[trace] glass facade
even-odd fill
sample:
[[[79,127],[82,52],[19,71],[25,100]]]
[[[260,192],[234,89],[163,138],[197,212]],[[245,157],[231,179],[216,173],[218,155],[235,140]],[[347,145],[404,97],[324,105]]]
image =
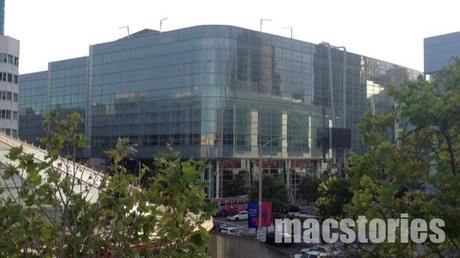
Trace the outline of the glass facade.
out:
[[[220,26],[203,26],[159,34],[153,33],[142,37],[92,46],[91,51],[92,140],[93,155],[99,156],[121,136],[127,137],[138,146],[140,157],[146,158],[151,157],[154,151],[165,150],[167,143],[187,157],[231,158],[238,157],[257,157],[259,127],[263,154],[275,157],[309,157],[312,153],[318,153],[314,146],[309,146],[308,121],[321,121],[321,110],[313,105],[313,70],[308,68],[312,63],[312,45],[265,34],[261,40],[259,33],[234,27]],[[272,139],[283,137],[290,139],[289,143]],[[313,123],[312,128],[319,124]],[[296,49],[289,48],[295,45]]]
[[[24,140],[32,142],[36,142],[43,134],[42,126],[43,120],[43,115],[52,110],[58,110],[60,114],[64,115],[76,112],[80,113],[83,118],[86,118],[88,79],[88,57],[83,57],[50,63],[48,64],[48,71],[29,74],[21,75],[21,80],[19,100],[20,106],[20,123],[19,136]],[[85,124],[81,124],[80,132],[85,132]]]
[[[4,35],[4,28],[5,12],[5,0],[0,0],[0,35]]]
[[[48,109],[48,71],[40,72],[23,75],[20,76],[21,85],[20,83],[19,106],[19,135],[21,139],[30,142],[36,142],[39,137],[43,136],[43,116]]]
[[[424,65],[425,73],[432,74],[441,70],[445,66],[450,64],[453,58],[460,57],[460,32],[451,33],[442,35],[426,38],[424,40]]]
[[[275,160],[321,160],[325,150],[319,145],[318,132],[320,128],[328,127],[333,119],[333,126],[350,128],[352,133],[352,150],[360,152],[362,148],[356,125],[364,112],[371,108],[379,112],[393,107],[391,100],[385,96],[385,84],[414,79],[419,72],[382,61],[332,48],[325,44],[314,44],[230,26],[199,26],[167,32],[148,31],[112,42],[90,46],[89,57],[50,63],[48,72],[21,76],[21,117],[28,108],[39,114],[52,108],[82,112],[86,118],[85,131],[90,140],[90,157],[104,157],[103,151],[114,146],[118,137],[126,137],[138,147],[136,158],[145,159],[152,158],[155,152],[165,150],[171,146],[185,157],[217,159],[257,159],[259,144],[264,157]],[[37,105],[47,101],[46,109]],[[46,93],[46,100],[40,98],[42,91]]]

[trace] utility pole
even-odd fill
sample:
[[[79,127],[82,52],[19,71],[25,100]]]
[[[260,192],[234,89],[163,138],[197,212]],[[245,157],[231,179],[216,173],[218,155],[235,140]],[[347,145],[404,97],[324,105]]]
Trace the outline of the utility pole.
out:
[[[162,26],[163,22],[164,21],[168,19],[168,17],[166,17],[162,19],[161,18],[160,23],[159,31],[161,34],[162,30]]]

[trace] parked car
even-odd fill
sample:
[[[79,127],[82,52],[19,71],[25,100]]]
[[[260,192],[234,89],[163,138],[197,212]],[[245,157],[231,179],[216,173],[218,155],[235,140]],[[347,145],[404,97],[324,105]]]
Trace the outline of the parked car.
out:
[[[330,257],[330,256],[326,254],[322,254],[322,253],[320,254],[303,254],[303,257],[301,258],[326,258]]]
[[[307,248],[305,248],[301,249],[301,253],[314,252],[319,252],[328,253],[331,249],[331,247],[326,245],[316,245],[318,246],[314,246]]]
[[[307,257],[303,254],[295,254],[291,257],[294,258],[305,258]]]
[[[230,224],[217,221],[215,221],[214,224],[213,230],[221,231],[219,230],[222,228],[229,227],[233,227],[235,226]]]
[[[246,211],[241,211],[236,214],[232,216],[228,216],[227,219],[232,221],[247,220],[248,218],[248,212]]]
[[[344,257],[343,252],[339,249],[332,246],[322,245],[317,245],[319,246],[314,246],[309,248],[305,248],[301,250],[302,255],[303,254],[310,255],[316,255],[319,257]]]
[[[290,205],[288,209],[288,212],[300,212],[300,207],[295,205]]]
[[[226,234],[233,235],[239,235],[239,232],[237,228],[235,227],[221,227],[220,229],[219,227],[219,232]]]
[[[218,198],[212,200],[212,201],[217,207],[216,211],[215,216],[222,217],[234,215],[240,211],[245,210],[247,209],[248,197],[247,195],[243,195],[241,196]]]
[[[319,221],[319,217],[315,215],[308,214],[305,212],[302,211],[298,212],[288,212],[288,217],[289,219],[293,219],[297,218],[302,220],[309,219],[318,219]]]
[[[293,243],[292,235],[289,234],[285,232],[279,233],[273,231],[268,233],[267,233],[265,242],[268,244],[283,246],[291,246]],[[281,243],[276,243],[276,234],[280,234],[282,241]],[[283,241],[287,238],[287,239],[291,239],[291,243],[285,242]]]
[[[295,254],[294,253],[293,258],[325,258],[330,257],[326,255],[326,257],[323,253],[323,255],[315,254]]]

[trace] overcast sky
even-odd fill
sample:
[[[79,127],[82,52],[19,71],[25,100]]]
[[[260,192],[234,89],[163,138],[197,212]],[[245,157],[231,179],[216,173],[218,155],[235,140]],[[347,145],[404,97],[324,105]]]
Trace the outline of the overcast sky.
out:
[[[259,30],[259,18],[268,18],[274,20],[264,24],[264,32],[276,34],[289,37],[289,31],[281,28],[289,26],[294,27],[294,38],[305,41],[316,43],[327,41],[335,45],[344,45],[350,51],[423,71],[423,38],[460,30],[460,0],[432,0],[323,0],[319,1],[305,0],[267,0],[263,1],[255,0],[109,0],[6,0],[6,15],[5,34],[21,40],[21,56],[20,72],[24,73],[47,70],[47,62],[88,55],[89,45],[115,40],[126,35],[126,31],[118,28],[129,24],[132,33],[145,28],[158,29],[160,18],[168,17],[163,26],[164,31],[204,24],[224,24]]]

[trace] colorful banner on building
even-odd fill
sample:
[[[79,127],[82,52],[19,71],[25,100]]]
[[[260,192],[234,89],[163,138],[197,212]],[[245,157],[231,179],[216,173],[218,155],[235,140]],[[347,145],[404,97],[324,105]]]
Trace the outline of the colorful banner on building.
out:
[[[270,201],[264,201],[262,204],[262,227],[270,227],[272,222],[272,202]]]
[[[248,205],[248,228],[257,228],[258,223],[259,207],[258,202],[250,202]],[[272,218],[272,202],[270,201],[264,201],[262,204],[262,227],[269,227],[271,224],[273,219]]]
[[[256,202],[249,202],[248,205],[248,228],[257,228],[258,216],[258,203]]]

